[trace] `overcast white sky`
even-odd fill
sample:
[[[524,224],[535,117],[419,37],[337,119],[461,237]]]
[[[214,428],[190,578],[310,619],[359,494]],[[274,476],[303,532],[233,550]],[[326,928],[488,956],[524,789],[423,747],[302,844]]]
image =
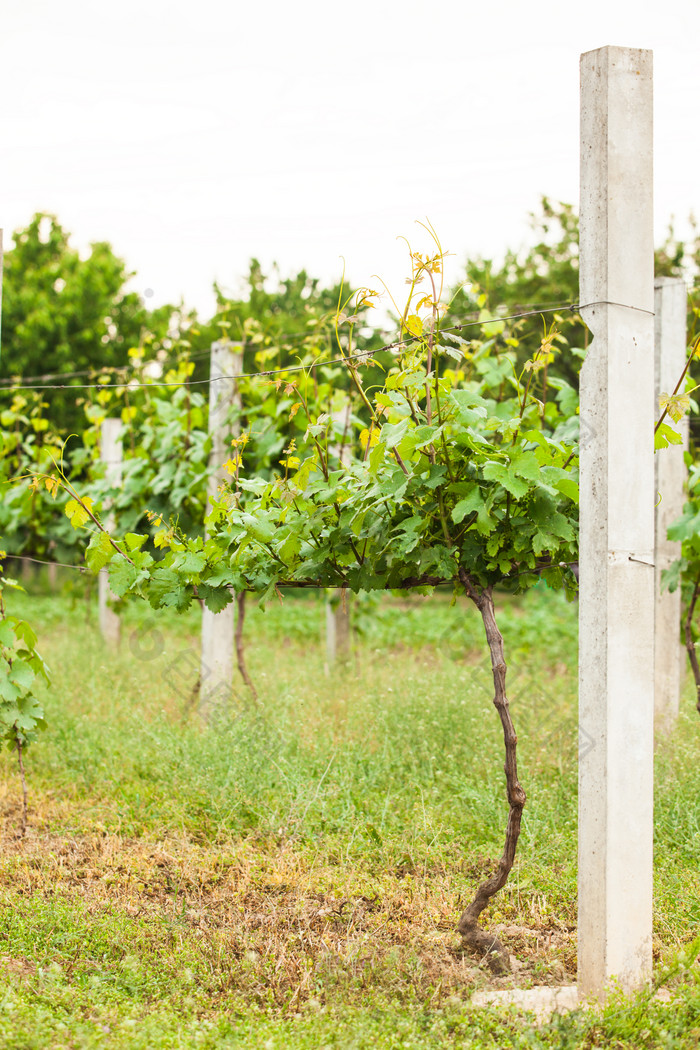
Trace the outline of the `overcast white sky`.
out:
[[[0,50],[3,96],[0,112],[0,223],[8,234],[40,210],[54,212],[79,246],[106,239],[137,273],[136,290],[153,290],[151,304],[180,299],[209,313],[214,278],[234,292],[252,254],[289,272],[303,267],[329,281],[340,276],[343,255],[351,282],[376,286],[375,272],[400,292],[406,259],[397,235],[415,236],[415,219],[429,218],[454,256],[453,276],[468,254],[494,255],[527,242],[527,217],[543,194],[575,203],[578,196],[579,53],[608,44],[652,48],[655,62],[655,159],[657,238],[673,214],[681,231],[692,208],[700,212],[698,121],[700,13],[699,0],[666,0],[663,6],[598,0],[581,3],[448,0],[433,5],[407,0],[362,0],[338,5],[325,0],[197,1],[0,0]]]

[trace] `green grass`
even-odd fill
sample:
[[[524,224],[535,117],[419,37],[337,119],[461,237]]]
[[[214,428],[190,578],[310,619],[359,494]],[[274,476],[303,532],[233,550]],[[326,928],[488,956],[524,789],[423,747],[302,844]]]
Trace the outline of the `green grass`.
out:
[[[0,1000],[0,1044],[10,1047],[210,1047],[700,1046],[700,988],[696,966],[670,976],[664,970],[699,931],[700,775],[696,758],[700,724],[689,700],[673,740],[660,746],[657,765],[655,955],[659,975],[679,998],[672,1008],[648,998],[610,1003],[603,1014],[583,1010],[537,1029],[529,1019],[470,1008],[470,991],[494,983],[478,961],[461,955],[453,931],[461,907],[500,854],[506,816],[501,735],[478,616],[464,604],[451,608],[449,595],[359,603],[353,612],[361,633],[349,668],[326,674],[322,641],[323,605],[311,596],[289,596],[263,613],[251,604],[246,625],[248,664],[259,693],[257,704],[238,682],[233,702],[204,727],[192,695],[198,659],[198,615],[157,614],[136,604],[125,610],[122,649],[110,653],[96,631],[94,607],[75,590],[58,597],[37,594],[12,596],[12,606],[35,623],[54,681],[44,696],[50,728],[25,756],[31,792],[29,833],[18,842],[19,787],[11,754],[2,758],[3,853],[1,881],[0,961],[5,991]],[[509,660],[509,694],[519,739],[520,776],[528,795],[516,867],[485,921],[502,926],[521,969],[495,986],[575,982],[576,863],[576,607],[539,588],[521,600],[504,597],[498,611]]]

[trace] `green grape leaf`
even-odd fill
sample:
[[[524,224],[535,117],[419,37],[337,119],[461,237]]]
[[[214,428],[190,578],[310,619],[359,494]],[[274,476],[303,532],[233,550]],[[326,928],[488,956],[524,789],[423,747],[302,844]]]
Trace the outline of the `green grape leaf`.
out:
[[[84,526],[90,518],[88,511],[92,509],[93,500],[87,496],[80,502],[75,499],[71,499],[66,503],[65,510],[65,514],[69,519],[73,528],[76,529]]]
[[[682,444],[683,440],[682,435],[676,431],[668,424],[661,422],[657,428],[654,439],[654,445],[655,451],[668,447],[670,445],[675,445]]]
[[[132,564],[123,557],[119,557],[110,563],[109,576],[110,587],[116,597],[123,597],[139,580],[144,578],[145,574],[136,566]]]
[[[99,530],[93,535],[86,551],[86,562],[91,572],[96,574],[113,559],[116,553],[108,534]]]
[[[15,629],[9,620],[7,619],[0,621],[0,645],[4,646],[7,648],[14,648],[16,641],[16,636]]]
[[[14,702],[21,695],[21,691],[19,687],[10,681],[4,668],[3,668],[0,674],[0,700],[7,702]]]
[[[8,673],[8,678],[12,684],[16,686],[22,695],[29,691],[34,681],[35,675],[33,670],[26,661],[18,657],[14,657]]]
[[[214,613],[218,613],[229,605],[233,600],[233,595],[230,589],[226,587],[214,587],[202,582],[197,588],[198,595],[204,602],[207,608]]]
[[[484,478],[498,482],[512,495],[519,499],[526,495],[530,488],[530,486],[525,479],[517,476],[513,467],[500,462],[490,461],[483,465],[482,472]]]

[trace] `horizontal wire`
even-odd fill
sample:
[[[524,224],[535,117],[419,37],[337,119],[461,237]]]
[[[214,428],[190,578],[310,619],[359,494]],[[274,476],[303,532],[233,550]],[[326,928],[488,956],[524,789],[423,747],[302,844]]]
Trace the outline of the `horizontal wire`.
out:
[[[0,386],[10,386],[18,382],[26,383],[57,378],[71,378],[101,374],[110,374],[133,370],[135,366],[121,365],[105,366],[69,372],[50,373],[12,378],[0,378]],[[211,348],[191,354],[181,353],[172,353],[161,359],[153,358],[149,363],[163,364],[182,359],[194,361],[210,356]],[[548,301],[539,303],[527,303],[519,304],[525,309],[539,312],[545,308],[569,308],[573,305],[566,301]],[[309,332],[310,333],[278,333],[273,337],[266,337],[291,342],[312,338],[314,334],[326,334]],[[238,342],[245,348],[253,348],[258,345],[254,343],[245,344],[245,340],[231,340],[234,344]],[[375,329],[372,334],[386,336],[390,333],[385,329]],[[37,386],[31,388],[42,389]]]
[[[22,381],[28,383],[34,380],[47,380],[55,378],[69,378],[119,373],[131,370],[135,372],[135,366],[127,364],[123,365],[105,365],[99,368],[92,368],[69,372],[47,373],[39,375],[18,377],[14,379],[5,377],[0,378],[0,386],[9,386],[18,381]],[[170,353],[163,358],[153,357],[145,365],[151,365],[155,364],[164,366],[171,362],[200,360],[211,355],[211,348],[192,354],[187,354],[186,350]],[[291,334],[283,333],[276,337],[286,343],[312,338],[313,333],[301,333]],[[237,340],[232,340],[233,345],[238,343],[246,347],[245,341]],[[259,345],[252,342],[246,345],[251,350]],[[37,385],[32,389],[43,389]],[[258,349],[267,349],[265,346]]]
[[[1,387],[0,391],[44,390],[121,389],[126,390],[207,386],[219,381],[264,377],[309,370],[315,367],[326,367],[368,357],[404,346],[415,341],[414,336],[374,348],[325,361],[318,359],[306,365],[293,365],[250,373],[222,375],[205,379],[180,382],[157,381],[145,383],[131,381],[120,383],[17,385]],[[503,321],[515,320],[565,310],[578,312],[588,308],[605,305],[614,306],[654,316],[654,311],[614,301],[601,300],[586,304],[563,304],[545,309],[537,309],[509,315],[503,315],[464,323],[439,330],[439,334],[460,331],[470,327],[478,327]]]
[[[579,305],[577,309],[581,310],[597,306],[604,305],[614,306],[635,311],[654,317],[655,313],[654,311],[613,301],[604,300],[606,301],[598,301],[586,304]]]
[[[98,370],[92,369],[70,372],[50,373],[13,379],[9,378],[0,378],[0,385],[9,386],[19,382],[29,383],[34,380],[46,380],[56,378],[70,378],[97,374],[116,373],[125,371],[134,366],[124,365],[116,366],[104,366]],[[560,309],[573,309],[574,305],[566,301],[555,302],[550,301],[541,303],[521,304],[529,311],[540,313],[545,308]],[[155,357],[150,363],[164,364],[169,361],[184,359],[188,361],[197,360],[210,356],[211,348],[190,355],[184,354],[172,354],[160,361]],[[282,333],[275,337],[289,342],[310,338],[308,333]],[[387,330],[377,329],[372,334],[389,335]],[[469,324],[483,324],[491,322],[475,320]],[[244,340],[233,340],[234,345],[237,341],[246,347]],[[80,390],[80,385],[66,384]],[[46,389],[37,385],[29,389]],[[271,373],[250,373],[249,376]],[[256,344],[251,343],[247,345],[252,349]],[[155,384],[147,383],[142,386],[150,386]],[[526,316],[526,314],[518,314],[512,316]],[[18,389],[27,389],[26,387],[14,387]],[[95,386],[103,386],[107,384],[95,384]],[[491,320],[507,319],[505,318],[495,318]],[[380,352],[382,348],[371,352]],[[443,331],[449,331],[454,329],[443,329]],[[390,346],[399,344],[386,344]],[[190,383],[181,385],[193,385]]]
[[[315,367],[325,367],[372,356],[376,354],[401,347],[415,341],[414,336],[374,348],[325,361],[318,359],[306,365],[290,365],[285,367],[235,375],[223,375],[206,379],[182,382],[160,382],[138,383],[133,381],[120,383],[59,384],[27,385],[14,385],[1,388],[10,392],[21,390],[49,390],[116,389],[167,388],[201,386],[228,379],[247,379],[308,370]],[[574,311],[579,309],[578,304],[564,304],[544,310],[532,310],[510,315],[504,315],[468,322],[442,329],[438,334],[460,331],[467,328],[540,315],[544,313],[555,313],[565,309]],[[600,302],[586,305],[601,305]]]
[[[586,308],[604,305],[615,306],[654,316],[652,311],[612,301],[600,301],[584,304],[563,304],[543,310],[532,310],[516,314],[469,322],[441,330],[441,332],[454,332],[470,327],[483,325],[500,321],[513,320],[540,314],[557,312],[562,309],[579,311]],[[73,389],[121,387],[127,386],[131,389],[142,387],[163,387],[207,384],[222,379],[252,378],[306,369],[314,365],[300,366],[246,374],[238,376],[222,376],[187,384],[183,383],[115,384],[66,385],[34,387],[18,386],[10,389]],[[81,573],[87,573],[87,567],[21,555],[6,554],[7,559],[27,561],[37,564],[72,569]],[[360,358],[404,345],[414,340],[405,339],[374,349],[326,362],[319,362],[326,365],[345,362],[350,358]],[[113,461],[115,465],[122,465],[123,461]],[[107,466],[111,463],[97,460]]]
[[[315,365],[292,366],[287,368],[232,376],[222,376],[189,383],[108,384],[90,384],[47,386],[20,386],[9,388],[10,390],[25,389],[73,389],[123,387],[131,389],[142,387],[165,387],[208,384],[223,379],[252,378],[307,369]],[[653,311],[613,301],[600,300],[586,304],[562,304],[546,309],[531,310],[516,314],[469,322],[441,330],[441,332],[452,332],[475,326],[538,315],[544,312],[552,313],[562,309],[578,311],[591,307],[607,305],[628,309],[654,316]],[[83,566],[20,555],[7,554],[5,558],[32,562],[36,564],[72,569],[81,573],[87,573],[87,568]],[[327,365],[338,363],[343,363],[352,358],[359,358],[399,347],[414,340],[405,339],[371,350],[321,363]],[[122,466],[122,460],[113,462]],[[508,574],[503,578],[508,579]]]
[[[74,570],[82,574],[89,574],[96,577],[100,573],[92,573],[87,566],[37,558],[24,555],[6,554],[4,560],[28,562],[41,565],[61,567]],[[289,581],[277,583],[280,588],[326,589],[326,584],[318,584],[311,581]],[[507,573],[502,577],[501,582],[506,582],[522,575],[539,573],[552,566],[552,562],[538,567],[525,569],[517,573]],[[452,584],[455,580],[444,580],[436,578],[430,578],[435,586]],[[404,589],[408,583],[408,589],[415,584],[408,580],[403,582],[397,587],[385,587],[385,590]],[[569,567],[577,565],[576,561],[575,562],[557,563],[558,568]],[[342,590],[350,588],[347,583],[337,584]],[[228,589],[232,591],[233,589],[229,584]]]
[[[0,389],[8,387],[14,390],[47,389],[60,389],[64,386],[50,386],[34,384],[33,380],[46,380],[56,378],[72,378],[100,374],[113,374],[136,369],[128,364],[122,365],[106,366],[69,372],[52,373],[14,378],[0,377]],[[478,320],[441,331],[454,331],[469,325],[486,324],[501,320],[507,320],[544,312],[555,312],[559,309],[568,310],[584,309],[586,306],[613,305],[653,315],[653,312],[611,301],[601,301],[580,305],[564,301],[560,302],[547,301],[541,303],[521,304],[527,307],[527,312],[484,320]],[[181,360],[192,361],[200,360],[211,355],[211,348],[190,355],[173,353],[162,359],[154,358],[148,363],[164,365],[169,362]],[[86,389],[130,386],[134,389],[142,387],[158,385],[195,385],[191,382],[177,384],[158,384],[154,383],[138,384],[125,383],[113,384],[65,384],[64,388]],[[313,333],[279,333],[275,338],[289,343],[310,338]],[[400,340],[371,351],[362,352],[361,356],[368,352],[376,353],[409,341]],[[245,374],[245,378],[275,373],[269,371]],[[700,285],[686,286],[688,292],[700,290]],[[386,330],[378,329],[373,334],[389,334]],[[245,339],[231,342],[241,342],[246,349]],[[251,343],[247,345],[251,349],[258,344]],[[195,381],[195,383],[204,383],[212,380]],[[16,385],[19,382],[32,385]],[[279,369],[279,373],[290,369]]]
[[[85,574],[88,570],[86,566],[81,566],[73,564],[56,561],[41,559],[20,554],[14,554],[6,553],[2,560],[26,561],[42,565],[63,567],[76,570]]]

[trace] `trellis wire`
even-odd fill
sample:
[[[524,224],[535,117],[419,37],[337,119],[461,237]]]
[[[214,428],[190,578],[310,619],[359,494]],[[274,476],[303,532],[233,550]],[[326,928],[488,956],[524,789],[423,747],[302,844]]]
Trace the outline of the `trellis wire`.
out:
[[[308,370],[315,367],[326,367],[338,364],[344,364],[349,361],[370,358],[377,354],[402,347],[415,341],[414,336],[374,348],[323,361],[319,360],[303,365],[294,365],[231,376],[225,375],[199,380],[180,382],[157,381],[146,383],[130,381],[118,383],[56,384],[16,384],[9,380],[0,380],[0,384],[9,384],[0,388],[12,392],[23,390],[48,390],[123,389],[127,390],[203,386],[222,380],[256,378]],[[588,307],[604,305],[616,306],[653,315],[653,311],[646,311],[641,308],[610,301],[598,301],[590,304],[564,304],[546,309],[537,309],[509,315],[496,316],[464,323],[439,330],[441,334],[460,331],[472,327],[480,327],[489,324],[564,311],[579,311]]]

